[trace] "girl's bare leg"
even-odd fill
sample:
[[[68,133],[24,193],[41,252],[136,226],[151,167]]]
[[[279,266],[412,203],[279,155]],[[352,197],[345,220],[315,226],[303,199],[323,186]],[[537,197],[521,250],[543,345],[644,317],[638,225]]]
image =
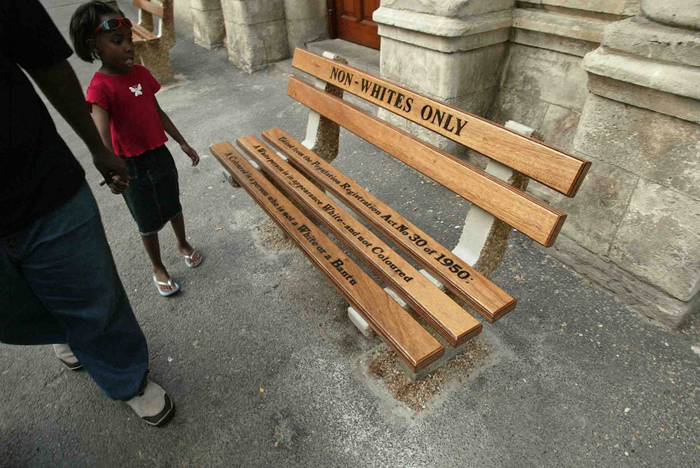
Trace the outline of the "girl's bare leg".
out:
[[[187,240],[185,230],[184,217],[182,212],[181,212],[171,220],[171,224],[178,242],[178,249],[182,255],[188,256],[193,254],[194,249]],[[198,252],[192,260],[194,262],[198,262],[200,254]]]
[[[141,237],[143,243],[152,264],[155,277],[159,282],[167,282],[170,277],[163,263],[162,264],[158,233],[155,234]],[[160,289],[165,292],[171,291],[173,288],[168,285],[159,285]]]

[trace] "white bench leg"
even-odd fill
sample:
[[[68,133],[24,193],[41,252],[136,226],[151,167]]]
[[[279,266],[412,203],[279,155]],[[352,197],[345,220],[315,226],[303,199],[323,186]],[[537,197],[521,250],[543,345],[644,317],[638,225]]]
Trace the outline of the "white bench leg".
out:
[[[353,325],[368,339],[372,339],[375,335],[374,331],[366,320],[350,305],[347,310],[348,317]]]

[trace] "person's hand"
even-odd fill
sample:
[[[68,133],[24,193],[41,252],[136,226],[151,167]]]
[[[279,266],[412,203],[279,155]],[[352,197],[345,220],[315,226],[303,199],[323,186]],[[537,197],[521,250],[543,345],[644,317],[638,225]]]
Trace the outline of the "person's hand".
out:
[[[100,186],[107,185],[110,189],[113,194],[121,194],[129,185],[128,181],[124,182],[118,175],[114,174],[109,182],[106,180],[100,182]]]
[[[199,164],[200,158],[197,152],[191,147],[186,143],[181,144],[181,146],[182,151],[192,160],[192,166],[196,166]]]
[[[120,194],[126,189],[129,184],[129,178],[126,169],[126,163],[120,158],[103,146],[100,150],[93,152],[93,161],[96,167],[105,179],[99,185],[108,185],[113,194]]]

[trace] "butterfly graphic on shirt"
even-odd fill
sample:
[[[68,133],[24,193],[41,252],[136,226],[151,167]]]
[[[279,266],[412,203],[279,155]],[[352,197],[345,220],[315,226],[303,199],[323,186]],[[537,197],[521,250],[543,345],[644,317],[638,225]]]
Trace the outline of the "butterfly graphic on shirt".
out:
[[[135,97],[137,97],[143,94],[142,90],[142,86],[141,84],[137,84],[137,85],[133,87],[129,87],[130,91],[131,91],[134,93]]]

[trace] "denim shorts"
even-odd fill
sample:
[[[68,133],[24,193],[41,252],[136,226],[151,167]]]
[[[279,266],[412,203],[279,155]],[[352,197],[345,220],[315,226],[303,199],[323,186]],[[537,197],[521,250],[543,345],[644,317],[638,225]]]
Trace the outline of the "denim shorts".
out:
[[[179,199],[179,192],[178,173],[172,156],[166,146],[164,145],[137,156],[124,158],[130,180],[129,185],[122,194],[132,216],[136,223],[141,236],[147,236],[155,234],[161,229],[173,218],[183,211]]]

